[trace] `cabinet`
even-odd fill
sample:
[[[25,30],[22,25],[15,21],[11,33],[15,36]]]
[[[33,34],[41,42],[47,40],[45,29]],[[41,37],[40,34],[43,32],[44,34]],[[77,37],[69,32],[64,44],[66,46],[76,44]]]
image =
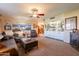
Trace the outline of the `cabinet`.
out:
[[[71,32],[70,35],[70,43],[72,46],[73,47],[79,50],[79,32]]]

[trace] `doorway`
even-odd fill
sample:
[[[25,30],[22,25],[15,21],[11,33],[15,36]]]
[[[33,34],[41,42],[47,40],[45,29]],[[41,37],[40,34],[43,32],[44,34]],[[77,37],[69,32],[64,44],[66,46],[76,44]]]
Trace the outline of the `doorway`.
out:
[[[39,36],[43,36],[44,34],[44,25],[43,24],[39,24],[38,27],[38,34]]]

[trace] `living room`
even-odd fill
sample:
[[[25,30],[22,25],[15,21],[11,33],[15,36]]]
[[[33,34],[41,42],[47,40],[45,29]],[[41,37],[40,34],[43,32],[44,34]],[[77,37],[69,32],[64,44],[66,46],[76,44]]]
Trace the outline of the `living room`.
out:
[[[10,4],[10,3],[7,4],[5,3],[1,4],[0,5],[0,55],[13,56],[34,56],[32,55],[37,56],[52,56],[69,55],[67,56],[72,55],[70,56],[75,55],[79,55],[79,44],[78,46],[79,42],[78,40],[79,34],[78,36],[79,22],[78,24],[79,20],[78,20],[79,18],[79,5],[78,3],[72,4],[74,3],[61,3],[63,4],[59,3],[38,3],[40,4],[34,3],[35,4],[31,3],[27,4],[26,2],[26,4],[14,3]],[[74,36],[76,40],[70,40],[73,39]],[[75,31],[75,35],[74,33]],[[57,52],[58,50],[58,54]],[[49,46],[50,45],[52,46]]]

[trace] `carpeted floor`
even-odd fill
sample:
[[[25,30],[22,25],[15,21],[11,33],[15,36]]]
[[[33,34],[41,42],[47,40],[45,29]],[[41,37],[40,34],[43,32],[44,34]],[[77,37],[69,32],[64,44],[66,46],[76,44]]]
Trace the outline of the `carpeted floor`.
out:
[[[78,56],[79,54],[79,52],[70,46],[70,44],[65,43],[61,41],[56,40],[48,38],[40,37],[39,37],[35,39],[39,40],[38,41],[38,49],[36,48],[32,50],[29,52],[27,53],[29,54],[24,53],[23,49],[20,49],[21,53],[19,54],[26,56]]]

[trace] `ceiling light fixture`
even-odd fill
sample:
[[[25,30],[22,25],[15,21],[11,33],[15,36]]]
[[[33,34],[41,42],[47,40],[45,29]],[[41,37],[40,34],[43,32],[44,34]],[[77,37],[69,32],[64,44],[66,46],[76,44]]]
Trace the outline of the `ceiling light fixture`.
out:
[[[33,15],[31,16],[34,17],[40,18],[40,16],[44,16],[44,14],[42,13],[38,13],[38,9],[37,8],[33,8],[32,11]]]

